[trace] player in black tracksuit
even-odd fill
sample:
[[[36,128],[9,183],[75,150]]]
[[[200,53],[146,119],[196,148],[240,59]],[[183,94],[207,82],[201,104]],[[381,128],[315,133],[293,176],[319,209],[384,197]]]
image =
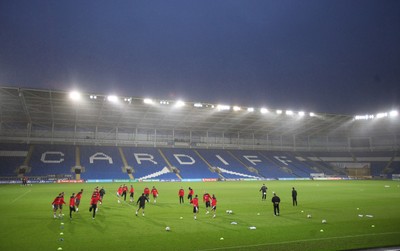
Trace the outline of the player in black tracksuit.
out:
[[[149,200],[145,195],[143,192],[142,194],[137,201],[137,204],[139,204],[139,208],[136,211],[136,217],[138,214],[138,212],[141,208],[142,210],[142,216],[144,216],[145,203],[146,201],[149,202]]]
[[[297,206],[297,192],[293,186],[292,191],[292,196],[293,206]]]
[[[259,191],[263,192],[262,193],[262,200],[266,200],[267,187],[266,187],[264,183],[263,185],[260,189]]]
[[[275,216],[279,216],[280,211],[279,208],[280,199],[274,192],[274,196],[273,196],[271,201],[272,201],[274,209],[274,214]]]

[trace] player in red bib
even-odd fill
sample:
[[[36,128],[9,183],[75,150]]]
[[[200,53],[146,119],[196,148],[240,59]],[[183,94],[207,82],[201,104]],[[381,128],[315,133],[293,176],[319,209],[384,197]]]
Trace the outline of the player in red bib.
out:
[[[118,203],[120,203],[120,198],[122,194],[123,190],[123,188],[121,184],[117,191]]]
[[[155,187],[154,185],[151,191],[151,192],[153,196],[154,203],[156,203],[156,200],[158,196],[158,191]]]
[[[217,217],[216,216],[217,200],[214,194],[212,196],[211,205],[213,214],[213,218]]]
[[[195,198],[190,201],[191,204],[193,204],[193,209],[194,217],[195,221],[197,219],[197,215],[199,211],[198,196],[199,195],[195,195]]]
[[[144,194],[148,201],[149,201],[149,199],[150,191],[148,187],[145,187],[144,190]]]
[[[76,211],[77,212],[79,211],[79,207],[81,199],[83,193],[83,189],[81,189],[80,192],[77,193],[75,197],[75,201]]]
[[[181,187],[178,192],[178,193],[180,204],[184,203],[184,189]]]
[[[124,201],[126,201],[126,198],[128,187],[124,184],[122,188],[122,196],[120,197],[124,197]]]
[[[69,204],[70,214],[70,219],[72,219],[72,212],[76,212],[75,205],[75,193],[72,193],[71,197],[70,198]]]
[[[191,201],[193,197],[194,191],[191,187],[187,188],[189,189],[188,196],[188,198],[187,198],[189,201],[190,204],[190,200]]]
[[[101,201],[99,193],[94,192],[92,195],[90,205],[91,205],[89,209],[89,211],[90,213],[93,209],[93,214],[92,218],[95,219],[95,215],[97,210],[97,205],[98,201],[102,202]]]
[[[206,210],[206,214],[209,214],[209,209],[211,205],[210,206],[210,201],[211,197],[209,193],[205,192],[203,196],[203,202],[205,202]]]
[[[130,192],[129,190],[130,194],[130,202],[133,202],[134,200],[134,189],[132,184],[130,187]]]

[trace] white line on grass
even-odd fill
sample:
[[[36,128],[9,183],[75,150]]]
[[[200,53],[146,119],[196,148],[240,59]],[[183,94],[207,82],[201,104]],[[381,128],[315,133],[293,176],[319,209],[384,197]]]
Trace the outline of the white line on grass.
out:
[[[27,191],[16,198],[11,202],[9,203],[12,204],[18,200],[19,199],[26,195],[28,193],[32,191],[30,190]]]
[[[234,249],[239,249],[255,247],[277,245],[295,243],[301,242],[318,241],[324,240],[341,239],[350,238],[361,237],[374,236],[379,235],[383,235],[400,234],[400,232],[388,232],[386,233],[375,233],[371,234],[355,235],[341,236],[335,237],[323,238],[307,239],[290,241],[260,244],[249,245],[237,246],[222,247],[218,248],[206,249],[197,250],[200,251],[211,251],[215,250]]]

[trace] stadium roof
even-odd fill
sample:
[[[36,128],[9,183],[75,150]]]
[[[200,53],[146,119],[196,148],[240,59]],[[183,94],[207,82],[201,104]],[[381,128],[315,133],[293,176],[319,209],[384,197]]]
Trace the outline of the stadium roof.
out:
[[[386,122],[366,121],[356,121],[352,115],[320,114],[299,113],[299,111],[288,112],[284,110],[279,114],[274,110],[264,113],[260,112],[260,108],[256,108],[252,111],[246,107],[235,108],[219,106],[215,104],[192,102],[181,103],[173,100],[149,100],[144,98],[126,97],[114,97],[114,100],[103,94],[89,93],[81,94],[80,100],[71,100],[70,93],[65,91],[0,87],[0,122],[2,127],[26,129],[28,127],[42,128],[46,130],[59,127],[72,129],[81,128],[117,128],[123,130],[147,129],[152,130],[197,131],[217,132],[226,134],[283,135],[300,135],[305,136],[316,135],[349,135],[364,132],[371,133],[398,134],[400,130],[398,117],[394,122],[385,117]]]

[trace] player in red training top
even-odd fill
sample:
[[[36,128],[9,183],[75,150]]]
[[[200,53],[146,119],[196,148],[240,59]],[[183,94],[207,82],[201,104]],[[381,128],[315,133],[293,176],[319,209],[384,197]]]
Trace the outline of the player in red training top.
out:
[[[209,209],[211,205],[210,206],[210,201],[211,197],[209,193],[205,192],[203,196],[203,202],[205,202],[206,210],[206,214],[209,214]]]
[[[92,197],[97,197],[98,201],[100,201],[100,203],[101,205],[102,201],[98,187],[97,186],[92,194]],[[98,211],[98,207],[96,207],[96,212]]]
[[[89,209],[89,211],[90,213],[93,209],[93,214],[92,219],[95,219],[95,215],[97,210],[97,205],[98,201],[102,202],[101,201],[99,193],[94,192],[92,195],[90,205],[91,205]]]
[[[153,196],[154,203],[156,203],[156,200],[158,196],[158,191],[155,187],[154,185],[151,191],[151,192]]]
[[[83,193],[83,189],[82,189],[76,194],[75,198],[75,202],[76,212],[80,211],[79,210],[79,207],[81,199]]]
[[[187,188],[189,189],[188,196],[188,198],[187,198],[189,201],[190,204],[190,200],[191,201],[193,197],[194,191],[191,187]]]
[[[212,195],[211,206],[212,206],[213,218],[217,217],[216,216],[217,200],[214,194]]]
[[[59,217],[62,217],[62,205],[65,204],[66,204],[64,200],[64,192],[62,192],[53,200],[52,204],[54,216],[54,218],[57,218],[56,213],[57,215],[57,211],[59,208]]]
[[[181,187],[178,192],[178,193],[180,204],[184,203],[184,189]]]
[[[148,201],[149,201],[149,197],[150,191],[148,187],[145,187],[144,190],[144,194]]]
[[[122,196],[120,197],[124,197],[124,201],[126,201],[126,198],[128,187],[124,184],[122,188]]]
[[[197,215],[199,211],[198,196],[199,195],[195,195],[195,198],[190,201],[191,204],[193,204],[193,209],[194,217],[195,221],[197,219]]]
[[[75,205],[75,193],[72,193],[71,197],[70,198],[69,204],[70,214],[70,219],[72,219],[72,212],[76,212]]]
[[[130,187],[130,192],[129,190],[130,194],[130,202],[133,202],[134,200],[134,189],[132,184]]]
[[[119,202],[120,204],[120,200],[121,194],[122,196],[123,189],[122,185],[120,185],[117,191],[118,204]]]

